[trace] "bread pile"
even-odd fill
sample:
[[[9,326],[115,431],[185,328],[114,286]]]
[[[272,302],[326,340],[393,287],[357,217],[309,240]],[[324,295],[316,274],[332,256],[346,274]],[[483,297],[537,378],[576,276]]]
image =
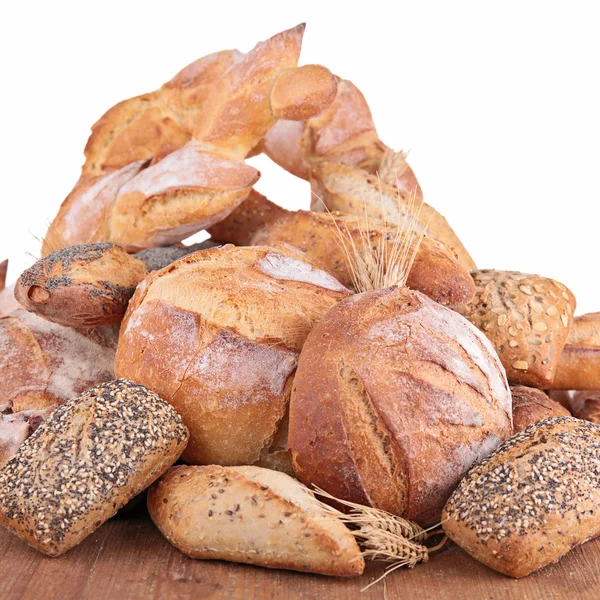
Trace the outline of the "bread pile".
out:
[[[146,489],[151,519],[172,544],[193,558],[219,559],[340,576],[361,575],[367,558],[411,566],[429,559],[441,524],[446,535],[477,559],[508,576],[521,577],[548,564],[600,532],[600,326],[600,313],[575,317],[576,298],[566,286],[545,276],[479,268],[444,217],[423,201],[423,192],[404,152],[393,151],[380,138],[365,98],[356,86],[319,65],[298,66],[304,28],[303,24],[258,44],[251,52],[224,51],[196,60],[158,90],[117,104],[93,126],[80,179],[62,204],[44,239],[41,258],[5,290],[7,263],[0,263],[0,522],[39,551],[55,557],[78,544],[133,497]],[[310,210],[287,211],[253,189],[261,174],[244,160],[262,152],[292,174],[311,182]],[[208,231],[211,239],[188,247],[183,241],[200,230]]]

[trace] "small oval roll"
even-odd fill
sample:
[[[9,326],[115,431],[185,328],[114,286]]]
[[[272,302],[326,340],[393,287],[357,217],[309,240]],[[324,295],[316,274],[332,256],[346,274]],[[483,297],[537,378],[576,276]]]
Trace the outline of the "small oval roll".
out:
[[[153,521],[170,543],[193,559],[216,559],[337,576],[358,576],[364,571],[364,560],[354,537],[341,521],[330,515],[307,488],[286,474],[257,467],[178,466],[171,468],[148,492],[148,508]]]
[[[512,398],[513,416],[513,434],[547,417],[558,416],[570,416],[571,413],[559,403],[551,399],[541,390],[520,385],[510,386]]]

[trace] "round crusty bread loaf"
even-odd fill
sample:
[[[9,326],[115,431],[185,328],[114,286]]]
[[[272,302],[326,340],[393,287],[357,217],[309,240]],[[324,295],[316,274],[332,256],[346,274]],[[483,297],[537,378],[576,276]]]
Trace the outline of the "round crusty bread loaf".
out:
[[[296,480],[283,473],[252,466],[227,467],[217,466],[181,466],[172,468],[151,487],[148,493],[148,508],[154,522],[166,538],[177,548],[192,558],[225,560],[258,565],[265,567],[290,569],[339,576],[359,576],[364,568],[364,560],[354,537],[341,521],[331,516],[309,490]]]
[[[383,290],[355,295],[341,302],[326,313],[309,335],[301,353],[290,404],[289,444],[296,473],[302,482],[318,486],[338,498],[383,509],[425,525],[437,522],[446,499],[470,467],[488,454],[512,432],[511,399],[504,371],[489,341],[460,315],[435,303],[421,293],[394,287]]]
[[[190,442],[182,458],[191,464],[253,465],[272,450],[281,454],[285,447],[271,447],[280,424],[284,419],[298,355],[308,333],[323,313],[350,293],[333,276],[322,270],[300,251],[290,247],[235,247],[228,245],[190,255],[151,275],[138,286],[122,325],[116,359],[116,374],[145,385],[173,404],[183,417],[190,431]]]
[[[90,389],[59,407],[21,446],[15,455],[0,471],[0,523],[33,547],[50,556],[58,556],[78,544],[163,473],[178,459],[187,442],[188,434],[181,418],[171,406],[155,394],[142,386],[128,381],[118,380]]]
[[[513,433],[516,433],[537,422],[545,418],[555,416],[571,416],[571,413],[557,401],[551,399],[541,390],[520,385],[510,386],[512,398],[513,422]]]

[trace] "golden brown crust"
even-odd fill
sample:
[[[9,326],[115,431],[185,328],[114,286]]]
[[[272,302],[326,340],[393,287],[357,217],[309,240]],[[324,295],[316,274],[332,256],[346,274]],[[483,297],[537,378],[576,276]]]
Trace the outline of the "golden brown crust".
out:
[[[555,416],[570,416],[571,413],[559,403],[552,400],[541,390],[520,385],[511,386],[513,414],[513,432],[516,433],[537,422],[545,418]]]
[[[600,346],[600,312],[577,315],[574,319],[573,325],[568,337],[567,344],[581,346]]]
[[[482,270],[471,272],[477,288],[477,296],[466,306],[456,309],[485,333],[498,353],[511,383],[546,389],[550,389],[558,371],[559,359],[571,327],[576,304],[574,295],[564,285],[549,278],[510,271]]]
[[[119,324],[137,285],[148,273],[144,262],[126,253],[122,247],[106,243],[91,244],[71,246],[53,253],[39,260],[22,274],[15,287],[15,296],[24,308],[50,321],[71,327],[84,328]]]
[[[395,184],[388,183],[383,179],[362,169],[340,163],[322,162],[311,173],[318,182],[320,192],[312,208],[321,211],[325,209],[363,217],[366,215],[372,219],[397,225],[405,223],[408,216],[416,217],[416,223],[420,231],[440,241],[455,252],[461,265],[467,270],[475,269],[475,263],[444,217],[429,205],[414,200],[413,191],[407,192]],[[404,170],[404,175],[410,171]]]
[[[318,213],[306,211],[288,211],[276,205],[254,191],[253,194],[225,219],[208,230],[218,240],[248,245],[271,245],[278,242],[283,242],[296,247],[325,266],[348,287],[352,287],[353,282],[341,237],[348,246],[348,238],[352,239],[357,247],[366,251],[363,232],[364,224],[359,218],[347,215]],[[408,286],[424,293],[439,303],[452,306],[464,303],[473,297],[475,288],[468,272],[460,266],[453,253],[441,243],[429,237],[423,237],[407,282]],[[374,222],[369,224],[371,246],[376,246],[383,235],[387,237],[391,248],[395,236],[395,229],[388,229]]]
[[[510,438],[489,457],[467,474],[445,506],[442,522],[446,534],[465,551],[491,568],[511,577],[520,578],[556,561],[573,548],[600,533],[600,448],[600,427],[572,417],[551,417],[538,422]]]
[[[600,390],[584,390],[576,392],[570,402],[570,405],[573,416],[593,423],[600,424]]]
[[[490,452],[512,432],[510,394],[503,370],[489,342],[479,331],[454,312],[436,304],[420,293],[391,287],[386,290],[355,295],[339,303],[326,314],[309,334],[300,357],[290,405],[289,445],[296,474],[304,483],[321,487],[338,498],[378,507],[423,524],[437,523],[444,503],[460,479],[472,465]]]
[[[591,390],[600,389],[600,347],[592,346],[581,346],[568,344],[562,349],[556,370],[556,374],[552,383],[547,386],[548,389],[565,390]]]
[[[118,330],[111,328],[96,329],[81,331],[55,324],[24,310],[17,310],[0,320],[0,371],[2,378],[0,389],[0,404],[10,403],[13,411],[46,408],[57,403],[62,403],[88,388],[114,378],[114,359]]]
[[[144,280],[131,301],[122,326],[116,362],[117,375],[144,383],[174,405],[183,416],[191,432],[191,438],[183,459],[196,464],[251,464],[259,460],[264,449],[270,447],[287,407],[290,381],[296,368],[297,356],[310,329],[326,310],[349,293],[334,277],[322,270],[296,249],[289,247],[270,248],[225,246],[187,256]]]
[[[338,576],[359,576],[364,568],[364,563],[354,537],[339,520],[329,517],[308,489],[287,475],[255,467],[232,467],[208,466],[202,467],[176,466],[171,469],[148,491],[148,506],[151,517],[166,538],[177,548],[192,558],[225,560],[258,565],[264,567],[289,569]]]
[[[3,260],[5,261],[0,262],[0,292],[1,292],[5,289],[6,285],[6,279],[8,267],[8,260]]]
[[[50,416],[20,447],[16,454],[0,471],[0,523],[34,548],[50,556],[58,556],[78,544],[163,473],[178,459],[186,444],[188,433],[180,417],[169,404],[142,386],[132,382],[117,380],[89,390],[59,407]]]

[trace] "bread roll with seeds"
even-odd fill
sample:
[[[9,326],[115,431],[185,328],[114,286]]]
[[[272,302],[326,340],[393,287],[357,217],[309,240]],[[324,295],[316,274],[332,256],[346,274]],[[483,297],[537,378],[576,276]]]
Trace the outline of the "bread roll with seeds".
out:
[[[573,393],[574,394],[570,401],[570,408],[573,416],[593,423],[600,424],[600,390],[584,390]]]
[[[569,551],[600,533],[600,426],[571,417],[550,417],[532,425],[510,438],[485,460],[468,473],[446,504],[442,518],[443,531],[460,547],[482,563],[510,577],[520,578],[558,560]]]
[[[560,356],[573,322],[573,315],[576,304],[575,297],[563,284],[548,278],[511,271],[482,270],[471,272],[478,292],[468,305],[455,309],[485,333],[497,351],[511,383],[544,389],[550,388],[556,375]]]
[[[8,404],[13,412],[42,409],[65,402],[88,388],[110,380],[114,378],[114,361],[119,328],[99,328],[80,331],[53,323],[20,308],[0,320],[0,371],[1,375],[0,396],[0,405]]]
[[[16,454],[0,471],[0,523],[31,546],[49,556],[61,555],[79,543],[99,527],[137,494],[146,488],[176,461],[187,444],[188,433],[181,418],[169,404],[142,386],[125,380],[116,380],[88,390],[59,407],[20,447]]]
[[[537,422],[545,418],[555,416],[571,416],[571,413],[559,403],[551,399],[542,391],[537,389],[519,385],[511,386],[513,417],[513,432],[516,433]]]
[[[193,464],[241,465],[258,463],[271,448],[281,456],[276,440],[278,429],[284,420],[298,355],[311,328],[328,309],[350,293],[338,280],[298,250],[289,246],[269,247],[242,247],[224,246],[189,255],[145,279],[134,294],[122,325],[116,360],[116,375],[142,383],[171,403],[182,415],[192,435],[182,459]]]
[[[600,312],[578,315],[574,318],[573,325],[568,337],[567,344],[579,346],[593,346],[600,347]]]
[[[225,560],[274,568],[281,568],[337,576],[359,576],[364,571],[364,560],[352,533],[340,521],[329,514],[306,487],[285,474],[252,466],[225,467],[217,466],[175,466],[150,488],[148,495],[148,507],[153,521],[170,543],[192,558]]]
[[[600,347],[592,346],[583,346],[566,344],[561,352],[553,382],[547,386],[548,389],[565,390],[589,390],[600,389]]]
[[[280,241],[295,246],[324,265],[348,287],[354,287],[353,275],[347,255],[354,245],[362,252],[370,252],[370,247],[378,247],[383,238],[387,239],[386,250],[392,255],[391,247],[398,243],[397,227],[385,227],[378,221],[369,222],[369,234],[363,234],[365,222],[360,218],[336,213],[328,214],[305,211],[288,211],[274,204],[254,190],[245,202],[228,217],[209,230],[213,238],[241,245],[272,245]],[[422,237],[415,261],[409,274],[407,285],[426,294],[440,304],[453,306],[467,301],[473,297],[475,288],[468,271],[461,267],[452,252],[440,242],[428,237]],[[405,233],[399,237],[407,237]]]
[[[301,353],[290,402],[289,446],[298,478],[306,484],[318,486],[337,498],[382,509],[423,525],[438,523],[444,503],[465,473],[512,433],[511,397],[503,369],[489,341],[471,324],[455,312],[441,306],[418,292],[393,287],[387,289],[354,295],[331,308],[311,331]]]

